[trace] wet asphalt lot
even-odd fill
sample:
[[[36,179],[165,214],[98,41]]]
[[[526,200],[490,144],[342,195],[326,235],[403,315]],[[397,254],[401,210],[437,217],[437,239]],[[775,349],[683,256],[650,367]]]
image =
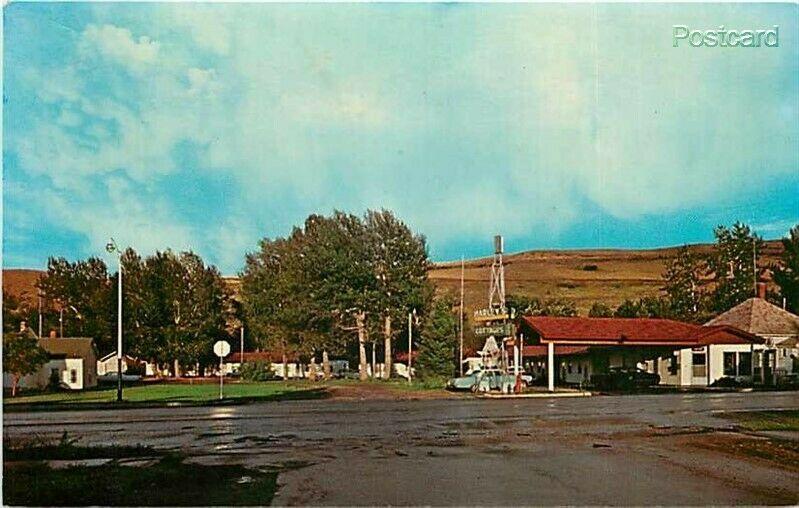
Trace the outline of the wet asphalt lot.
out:
[[[143,444],[159,448],[180,449],[195,461],[205,463],[233,463],[282,469],[274,504],[379,505],[664,505],[799,504],[799,468],[697,446],[708,440],[738,439],[730,421],[715,416],[721,411],[768,409],[799,409],[799,392],[761,392],[604,396],[581,398],[494,400],[473,399],[398,401],[344,401],[328,400],[276,402],[234,406],[56,412],[9,413],[4,415],[4,438],[58,437],[65,431],[82,444]]]

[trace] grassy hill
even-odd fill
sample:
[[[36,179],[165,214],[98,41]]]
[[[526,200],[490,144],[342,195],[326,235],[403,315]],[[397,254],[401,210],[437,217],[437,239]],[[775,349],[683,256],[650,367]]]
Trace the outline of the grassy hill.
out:
[[[658,295],[662,282],[661,277],[665,262],[674,256],[678,249],[674,247],[648,250],[628,250],[614,249],[529,251],[505,255],[506,291],[544,299],[556,297],[573,301],[581,315],[586,315],[594,302],[602,302],[613,308],[624,300]],[[487,306],[491,257],[465,261],[465,305],[468,317],[473,310]],[[40,270],[6,269],[3,273],[3,290],[34,303],[36,292],[34,286]],[[435,264],[428,274],[439,292],[450,292],[457,297],[460,285],[460,261]],[[782,250],[780,240],[766,241],[766,246],[758,258],[758,265],[764,269],[776,261]],[[712,248],[711,244],[697,244],[689,247],[697,253],[708,254]],[[239,287],[239,277],[231,276],[224,279],[236,293]]]
[[[544,299],[556,297],[573,301],[581,315],[586,315],[594,302],[602,302],[614,308],[626,298],[635,299],[645,296],[657,296],[662,285],[661,275],[664,270],[665,262],[674,257],[678,247],[645,250],[572,250],[528,251],[505,256],[506,291]],[[486,306],[488,298],[491,257],[466,261],[464,282],[465,306],[470,316],[472,310]],[[430,277],[440,291],[447,291],[458,296],[460,284],[460,262],[438,263],[430,272]],[[775,262],[782,249],[780,241],[767,241],[765,250],[759,255],[758,264],[763,269]],[[713,248],[709,243],[689,246],[695,253],[706,254]]]

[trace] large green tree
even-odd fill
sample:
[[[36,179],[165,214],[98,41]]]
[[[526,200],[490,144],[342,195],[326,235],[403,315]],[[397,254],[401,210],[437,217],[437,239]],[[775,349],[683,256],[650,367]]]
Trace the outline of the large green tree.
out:
[[[457,345],[457,311],[453,311],[453,302],[451,298],[445,297],[435,299],[428,315],[424,319],[418,349],[418,359],[416,365],[420,377],[424,379],[449,377],[453,374],[455,366],[455,352]]]
[[[47,300],[55,305],[63,314],[63,327],[65,336],[80,336],[93,338],[101,355],[112,351],[115,347],[113,336],[115,328],[115,282],[110,279],[105,262],[99,258],[91,257],[85,260],[70,262],[64,258],[49,258],[46,273],[40,278],[38,286]]]
[[[396,332],[394,321],[410,309],[417,308],[422,314],[430,293],[426,280],[427,256],[423,238],[415,235],[389,212],[367,212],[363,219],[355,215],[337,212],[330,216],[312,215],[288,237],[262,240],[258,251],[248,255],[242,277],[242,298],[245,315],[253,330],[265,338],[264,347],[291,347],[308,355],[322,351],[324,371],[329,374],[327,352],[345,350],[356,332],[360,378],[367,379],[366,347],[372,337],[383,333],[387,363],[391,362],[390,339]]]
[[[12,397],[16,395],[17,390],[20,379],[27,375],[34,374],[48,359],[48,355],[46,351],[38,345],[37,339],[31,334],[24,332],[17,333],[3,333],[3,371],[10,374],[12,379]]]
[[[667,261],[662,277],[664,282],[663,290],[666,295],[672,316],[689,321],[697,321],[701,314],[702,306],[701,298],[702,276],[703,268],[701,259],[692,252],[687,246],[683,246],[677,252],[675,257]]]
[[[364,221],[369,261],[376,280],[374,310],[381,323],[384,346],[384,378],[389,379],[392,369],[392,341],[398,327],[392,325],[402,319],[415,305],[423,305],[428,283],[427,279],[428,259],[424,236],[413,234],[408,226],[394,216],[392,212],[385,210],[367,212]]]
[[[215,341],[227,337],[226,323],[229,317],[228,291],[217,269],[212,266],[206,266],[200,257],[190,252],[176,254],[171,251],[158,252],[144,259],[129,249],[123,256],[124,283],[123,312],[126,336],[126,351],[160,365],[170,364],[176,376],[180,374],[179,365],[189,365],[199,363],[201,367],[213,363],[212,346]]]
[[[713,252],[707,257],[708,275],[712,277],[712,284],[713,290],[710,303],[713,311],[718,312],[724,312],[754,295],[754,286],[758,274],[755,265],[755,250],[762,253],[763,241],[747,225],[737,222],[731,227],[719,226],[713,230],[716,240]]]
[[[779,286],[781,295],[786,301],[786,305],[789,310],[795,313],[799,313],[799,224],[791,229],[788,237],[782,239],[783,251],[778,264],[772,267],[773,273],[773,280]]]

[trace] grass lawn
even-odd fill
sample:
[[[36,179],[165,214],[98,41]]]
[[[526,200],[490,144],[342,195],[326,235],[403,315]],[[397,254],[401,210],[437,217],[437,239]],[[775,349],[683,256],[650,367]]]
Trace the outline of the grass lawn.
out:
[[[733,412],[724,414],[723,417],[734,421],[744,428],[751,431],[799,431],[799,410],[775,410],[769,411]]]
[[[149,383],[123,388],[123,398],[127,403],[152,404],[176,402],[193,403],[218,401],[219,389],[218,384],[208,383],[188,384],[184,383]],[[262,383],[230,382],[224,385],[224,396],[226,400],[254,401],[259,400],[277,400],[322,398],[326,396],[325,388],[305,382],[286,382],[275,381]],[[115,404],[116,398],[116,387],[102,388],[82,391],[45,393],[3,398],[6,409],[24,405],[48,405]]]

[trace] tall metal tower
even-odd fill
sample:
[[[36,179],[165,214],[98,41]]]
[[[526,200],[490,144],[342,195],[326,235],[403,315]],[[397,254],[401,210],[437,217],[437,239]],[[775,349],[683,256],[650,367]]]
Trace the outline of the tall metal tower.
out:
[[[501,235],[494,236],[494,256],[491,268],[491,280],[489,294],[489,308],[495,309],[496,308],[502,309],[506,308],[504,266],[503,261],[504,241]]]

